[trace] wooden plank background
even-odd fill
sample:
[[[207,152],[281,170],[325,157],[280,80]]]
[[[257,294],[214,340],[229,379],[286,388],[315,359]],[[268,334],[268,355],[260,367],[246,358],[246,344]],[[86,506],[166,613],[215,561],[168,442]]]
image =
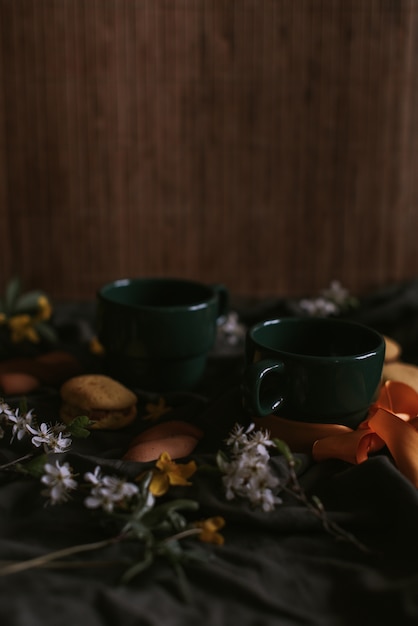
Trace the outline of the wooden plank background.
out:
[[[418,225],[418,1],[413,0],[0,0],[0,288],[17,273],[27,288],[40,287],[58,299],[90,299],[103,282],[125,276],[171,275],[227,284],[235,294],[294,296],[315,293],[337,278],[355,294],[417,275]]]

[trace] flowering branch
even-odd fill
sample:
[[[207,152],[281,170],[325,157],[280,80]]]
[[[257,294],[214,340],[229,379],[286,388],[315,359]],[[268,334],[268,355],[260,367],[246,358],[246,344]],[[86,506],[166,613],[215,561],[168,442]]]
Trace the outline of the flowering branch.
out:
[[[300,484],[296,472],[296,461],[294,457],[286,443],[278,439],[273,439],[274,443],[279,451],[284,455],[287,464],[289,475],[288,483],[283,486],[283,490],[290,494],[305,506],[310,513],[320,520],[325,530],[338,539],[346,541],[353,544],[361,551],[367,553],[372,552],[369,548],[361,542],[352,534],[348,532],[331,520],[330,520],[322,503],[318,497],[314,496],[310,500]]]
[[[270,440],[269,433],[261,430],[256,431],[253,423],[245,430],[243,426],[237,424],[232,431],[226,443],[230,448],[230,457],[219,451],[217,458],[218,467],[223,474],[223,482],[226,492],[226,499],[242,498],[247,499],[253,508],[260,507],[267,512],[272,511],[278,505],[282,504],[282,500],[277,493],[281,492],[290,494],[305,506],[307,510],[320,520],[325,530],[337,538],[350,542],[363,552],[371,552],[367,547],[329,518],[320,500],[315,496],[309,499],[299,482],[296,470],[297,462],[286,443],[278,439]],[[270,460],[269,448],[275,449],[283,455],[286,461],[288,470],[288,476],[286,480],[281,480],[274,474],[269,462]]]
[[[72,555],[102,549],[123,539],[121,537],[112,537],[112,538],[97,542],[75,546],[73,546],[55,551],[47,554],[24,561],[8,564],[0,567],[0,576],[15,574],[26,570],[44,566],[53,562],[59,559],[65,558]]]
[[[52,308],[49,298],[40,290],[26,292],[22,291],[21,281],[17,277],[10,280],[5,289],[4,293],[0,298],[0,326],[1,330],[0,341],[0,352],[5,356],[13,352],[12,346],[26,342],[33,344],[38,344],[43,340],[51,344],[57,343],[57,336],[53,326],[49,323],[52,315]]]
[[[11,431],[11,442],[29,437],[33,451],[0,466],[1,471],[14,471],[39,479],[42,486],[41,493],[49,505],[65,504],[77,491],[84,492],[84,508],[104,514],[117,529],[113,536],[91,543],[72,546],[18,563],[10,563],[0,566],[0,575],[13,574],[28,569],[47,566],[72,556],[106,548],[114,544],[134,541],[140,548],[136,558],[122,562],[128,566],[122,577],[122,582],[129,582],[150,567],[158,558],[164,558],[173,567],[184,599],[189,600],[189,591],[183,566],[189,561],[207,559],[207,554],[183,545],[182,541],[195,537],[205,542],[222,546],[224,539],[220,531],[225,526],[225,520],[219,516],[190,522],[188,514],[195,514],[199,507],[199,501],[182,498],[162,498],[174,487],[188,487],[197,468],[195,461],[182,464],[174,462],[166,452],[162,453],[153,468],[140,474],[133,483],[123,476],[105,474],[99,465],[79,477],[69,463],[56,457],[70,449],[74,435],[84,437],[90,435],[88,418],[81,416],[69,424],[38,422],[32,410],[28,411],[24,403],[17,409],[11,409],[5,402],[0,402],[0,428],[2,436]],[[216,458],[227,500],[242,498],[248,500],[252,508],[259,508],[267,514],[283,503],[281,494],[290,493],[321,521],[324,528],[334,536],[350,541],[363,550],[368,549],[329,519],[320,501],[316,498],[309,499],[299,484],[296,469],[296,461],[285,442],[270,439],[269,433],[256,429],[253,423],[246,429],[237,423],[226,441],[228,453],[219,451]],[[270,461],[270,450],[280,452],[287,461],[288,473],[287,478],[279,477]],[[74,566],[74,561],[68,561],[68,567]]]

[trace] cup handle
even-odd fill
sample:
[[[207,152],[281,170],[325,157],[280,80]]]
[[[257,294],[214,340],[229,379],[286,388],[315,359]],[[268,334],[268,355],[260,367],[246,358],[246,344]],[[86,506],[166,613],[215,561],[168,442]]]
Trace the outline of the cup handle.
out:
[[[211,284],[211,287],[214,291],[217,297],[218,301],[218,306],[217,323],[220,324],[224,321],[229,311],[230,295],[228,288],[224,285],[220,283]]]
[[[284,401],[283,388],[283,375],[285,367],[283,362],[270,359],[265,359],[254,363],[249,364],[245,369],[242,381],[241,388],[244,408],[249,412],[258,416],[265,416],[274,412],[279,408]]]

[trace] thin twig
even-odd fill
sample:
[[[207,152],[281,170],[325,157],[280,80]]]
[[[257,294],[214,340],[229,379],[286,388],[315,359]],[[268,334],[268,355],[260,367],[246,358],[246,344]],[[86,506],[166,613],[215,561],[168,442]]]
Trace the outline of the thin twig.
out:
[[[371,549],[361,542],[352,534],[345,530],[336,523],[329,519],[325,510],[319,500],[315,503],[311,502],[300,485],[293,465],[289,463],[290,486],[285,486],[284,490],[300,502],[304,504],[308,511],[313,514],[316,518],[320,520],[325,530],[337,538],[342,539],[354,545],[360,550],[365,553],[372,553]]]
[[[33,558],[28,560],[10,564],[0,568],[0,575],[7,575],[38,567],[43,567],[48,564],[59,559],[76,554],[97,550],[118,542],[122,540],[125,536],[117,536],[107,540],[74,546],[55,551],[42,556]]]
[[[28,459],[34,456],[31,452],[19,458],[9,462],[0,466],[0,470],[8,469],[10,467]]]
[[[65,569],[93,568],[100,567],[109,567],[125,565],[127,564],[127,561],[118,559],[120,560],[116,560],[102,561],[101,560],[95,561],[78,561],[74,560],[70,561],[55,561],[37,565],[38,568]],[[4,568],[6,566],[14,565],[18,562],[14,561],[0,561],[0,568]]]
[[[176,534],[168,537],[164,539],[161,543],[168,543],[172,541],[175,541],[180,540],[189,536],[200,534],[201,534],[202,530],[201,528],[193,528],[187,529]]]

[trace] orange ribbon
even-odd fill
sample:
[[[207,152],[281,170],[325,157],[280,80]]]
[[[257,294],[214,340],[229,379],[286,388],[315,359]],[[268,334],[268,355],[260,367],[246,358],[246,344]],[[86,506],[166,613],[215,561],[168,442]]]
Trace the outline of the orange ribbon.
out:
[[[396,381],[386,381],[381,387],[378,399],[371,407],[365,420],[354,430],[339,424],[305,423],[284,419],[274,415],[256,419],[257,426],[267,429],[272,437],[283,439],[293,452],[311,452],[314,460],[339,459],[354,464],[364,462],[370,454],[378,451],[386,446],[400,472],[411,481],[414,486],[418,488],[418,393],[407,384]]]

